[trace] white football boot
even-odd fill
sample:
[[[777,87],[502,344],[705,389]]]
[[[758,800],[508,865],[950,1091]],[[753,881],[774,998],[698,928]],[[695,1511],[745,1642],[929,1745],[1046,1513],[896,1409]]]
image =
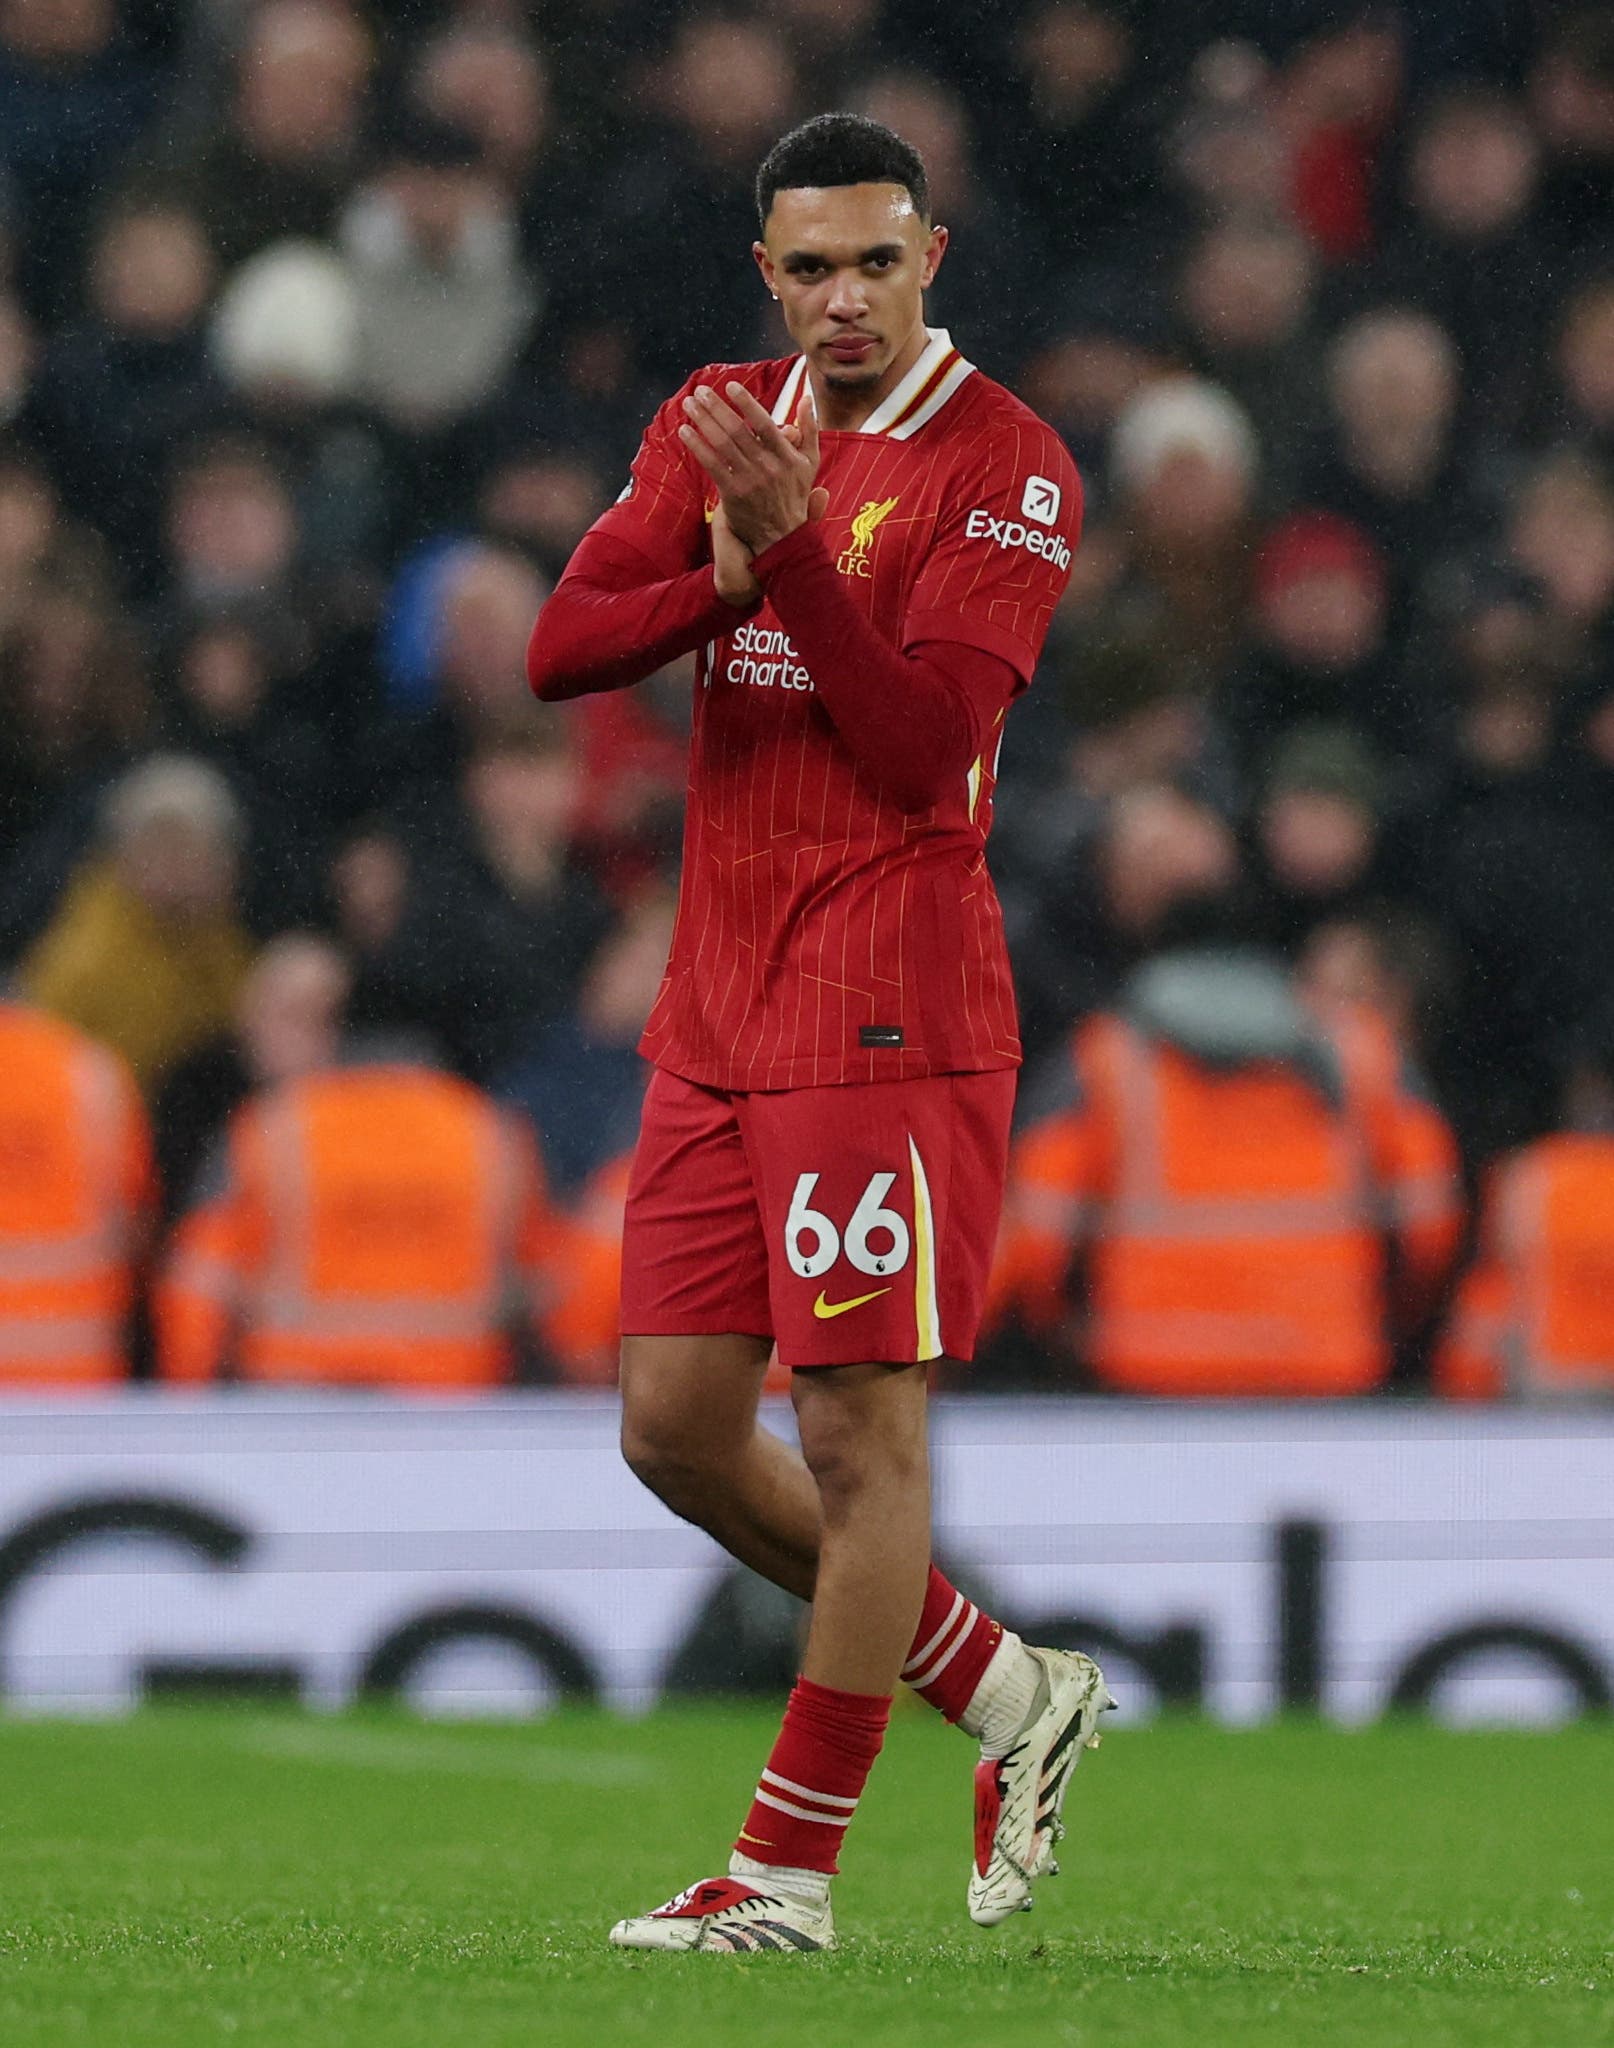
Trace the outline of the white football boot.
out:
[[[697,1883],[649,1914],[623,1919],[610,1930],[610,1943],[627,1948],[709,1953],[800,1952],[831,1950],[836,1944],[827,1886],[821,1901],[780,1890],[768,1891],[741,1878],[726,1876]]]
[[[1058,1873],[1053,1851],[1064,1832],[1061,1813],[1071,1775],[1085,1748],[1098,1748],[1097,1718],[1114,1704],[1098,1665],[1082,1653],[1026,1646],[1043,1669],[1029,1712],[1006,1755],[982,1755],[975,1772],[975,1860],[968,1886],[968,1915],[977,1924],[991,1927],[1032,1906],[1032,1884],[1038,1877]]]

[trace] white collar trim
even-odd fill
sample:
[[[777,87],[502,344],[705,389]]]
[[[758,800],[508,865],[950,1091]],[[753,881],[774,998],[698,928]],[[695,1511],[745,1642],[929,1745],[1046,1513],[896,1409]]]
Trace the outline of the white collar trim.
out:
[[[918,359],[900,383],[856,431],[864,435],[881,435],[894,428],[894,438],[908,439],[937,413],[975,368],[961,356],[920,408],[908,420],[902,417],[954,349],[948,330],[927,330],[927,343]],[[772,409],[773,422],[783,425],[794,418],[806,377],[806,357],[799,354]]]

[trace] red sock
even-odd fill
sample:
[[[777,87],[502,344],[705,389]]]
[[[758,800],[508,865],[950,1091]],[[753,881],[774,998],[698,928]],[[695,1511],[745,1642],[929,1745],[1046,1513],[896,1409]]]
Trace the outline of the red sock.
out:
[[[891,1697],[855,1694],[818,1685],[804,1677],[797,1679],[778,1736],[736,1847],[740,1853],[762,1862],[835,1874],[840,1844],[883,1741],[891,1706]]]
[[[933,1564],[914,1644],[901,1672],[902,1680],[953,1723],[963,1715],[1004,1632],[1001,1624],[970,1603]]]

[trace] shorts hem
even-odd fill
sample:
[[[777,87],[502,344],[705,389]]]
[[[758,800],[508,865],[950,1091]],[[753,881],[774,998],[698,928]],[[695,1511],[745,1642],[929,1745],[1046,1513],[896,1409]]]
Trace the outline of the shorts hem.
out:
[[[753,1329],[744,1327],[732,1320],[663,1318],[653,1327],[623,1327],[619,1333],[620,1338],[674,1336],[744,1336],[771,1343],[776,1342],[772,1329]]]

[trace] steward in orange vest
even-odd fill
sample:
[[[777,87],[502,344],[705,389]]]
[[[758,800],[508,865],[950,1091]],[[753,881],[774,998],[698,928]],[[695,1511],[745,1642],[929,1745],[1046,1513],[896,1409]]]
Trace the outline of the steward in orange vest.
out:
[[[135,1266],[144,1253],[157,1201],[150,1135],[144,1111],[127,1068],[118,1056],[71,1025],[22,1006],[0,1002],[0,1381],[11,1387],[60,1387],[122,1380],[127,1374],[126,1340]]]
[[[469,1084],[417,1065],[370,1065],[327,1071],[251,1099],[232,1118],[224,1186],[193,1209],[177,1229],[154,1300],[159,1372],[172,1381],[228,1377],[251,1382],[315,1382],[427,1389],[486,1387],[509,1380],[513,1359],[511,1332],[518,1319],[530,1322],[564,1281],[567,1230],[550,1206],[531,1133]]]
[[[1260,954],[1205,949],[1162,956],[1133,977],[1118,1012],[1092,1017],[1073,1037],[1070,1074],[1074,1099],[1028,1129],[1016,1147],[994,1296],[999,1308],[1016,1305],[1029,1331],[1074,1349],[1105,1386],[1143,1395],[1332,1396],[1367,1393],[1387,1376],[1392,1335],[1414,1328],[1432,1307],[1456,1249],[1461,1218],[1455,1146],[1441,1115],[1404,1083],[1394,1042],[1371,1020],[1317,1024],[1300,1007],[1281,968]],[[1066,1288],[1077,1251],[1085,1252],[1086,1314],[1076,1325]]]
[[[1614,1135],[1567,1132],[1540,1139],[1501,1163],[1492,1176],[1482,1211],[1479,1257],[1460,1288],[1451,1320],[1434,1360],[1435,1390],[1457,1398],[1614,1395]]]
[[[570,1221],[569,1280],[564,1294],[540,1320],[545,1347],[561,1378],[574,1385],[614,1387],[618,1382],[623,1219],[633,1157],[631,1149],[605,1161],[586,1181]],[[769,1394],[788,1394],[791,1374],[774,1357],[770,1362],[762,1390]]]
[[[561,1378],[574,1385],[616,1386],[620,1345],[621,1244],[625,1203],[632,1161],[632,1151],[607,1160],[585,1181],[570,1220],[569,1280],[565,1294],[541,1320],[546,1349]]]

